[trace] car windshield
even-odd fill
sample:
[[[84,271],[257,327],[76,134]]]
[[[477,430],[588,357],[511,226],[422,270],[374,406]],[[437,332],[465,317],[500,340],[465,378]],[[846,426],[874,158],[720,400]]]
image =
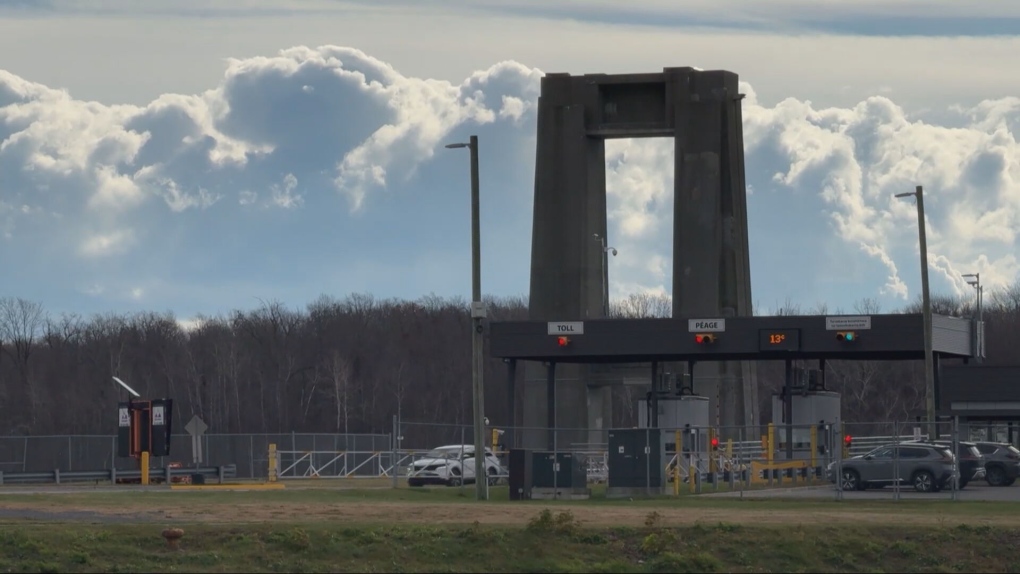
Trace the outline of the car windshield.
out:
[[[462,452],[460,448],[448,448],[444,449],[434,449],[425,454],[425,458],[446,459],[455,459],[460,458],[461,452]],[[463,449],[464,454],[470,454],[469,449]]]

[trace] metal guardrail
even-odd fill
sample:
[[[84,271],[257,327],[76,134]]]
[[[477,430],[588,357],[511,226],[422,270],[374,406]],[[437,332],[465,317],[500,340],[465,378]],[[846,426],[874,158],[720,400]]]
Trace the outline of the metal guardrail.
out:
[[[52,483],[59,484],[73,482],[90,482],[107,481],[116,484],[118,480],[141,480],[141,470],[118,470],[113,468],[93,471],[62,471],[58,469],[47,472],[0,472],[0,485],[9,484],[29,484]],[[236,478],[236,465],[231,464],[215,467],[154,469],[150,471],[150,479],[161,477],[166,483],[170,483],[173,477],[189,477],[197,475],[218,480],[221,484],[226,479]]]

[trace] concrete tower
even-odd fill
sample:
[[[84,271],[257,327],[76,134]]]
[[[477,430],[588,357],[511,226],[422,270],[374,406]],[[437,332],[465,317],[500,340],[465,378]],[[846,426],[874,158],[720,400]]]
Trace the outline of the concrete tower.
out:
[[[548,74],[542,79],[539,99],[529,319],[544,321],[576,321],[604,317],[602,244],[593,235],[607,236],[605,142],[606,138],[671,137],[675,142],[673,273],[673,313],[675,317],[726,317],[751,315],[751,302],[741,108],[737,74],[725,71],[699,71],[692,68],[666,68],[662,73],[607,75]],[[621,382],[620,377],[595,376],[588,365],[557,365],[556,400],[557,428],[577,430],[557,437],[560,448],[575,443],[604,442],[599,429],[611,426],[612,402],[609,385]],[[757,424],[756,381],[752,363],[698,363],[694,380],[695,393],[708,396],[714,424],[732,427]],[[525,368],[523,426],[536,430],[523,432],[524,447],[547,448],[546,417],[546,374],[541,365],[530,363]]]

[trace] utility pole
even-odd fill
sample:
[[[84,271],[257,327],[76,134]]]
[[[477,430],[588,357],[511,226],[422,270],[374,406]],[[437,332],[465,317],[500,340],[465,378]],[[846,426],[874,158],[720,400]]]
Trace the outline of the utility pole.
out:
[[[449,144],[445,146],[450,149],[468,147],[470,152],[471,186],[472,289],[471,317],[472,321],[472,379],[474,446],[474,471],[477,500],[486,500],[488,493],[488,478],[485,470],[484,421],[484,384],[483,380],[484,362],[483,351],[484,341],[483,336],[484,330],[483,321],[486,315],[485,307],[482,302],[480,272],[480,229],[478,139],[476,135],[471,135],[469,143]]]
[[[923,192],[922,186],[916,186],[915,192],[896,194],[896,198],[915,197],[917,209],[922,288],[922,306],[924,337],[925,386],[926,412],[929,430],[928,436],[930,440],[938,437],[935,415],[934,364],[932,334],[932,316],[929,285],[925,219],[924,215]]]

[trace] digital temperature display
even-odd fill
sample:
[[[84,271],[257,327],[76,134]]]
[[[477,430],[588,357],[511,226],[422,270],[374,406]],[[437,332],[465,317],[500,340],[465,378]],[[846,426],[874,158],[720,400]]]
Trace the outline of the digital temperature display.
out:
[[[800,347],[800,333],[799,329],[771,329],[769,330],[760,330],[760,339],[759,351],[799,351]]]

